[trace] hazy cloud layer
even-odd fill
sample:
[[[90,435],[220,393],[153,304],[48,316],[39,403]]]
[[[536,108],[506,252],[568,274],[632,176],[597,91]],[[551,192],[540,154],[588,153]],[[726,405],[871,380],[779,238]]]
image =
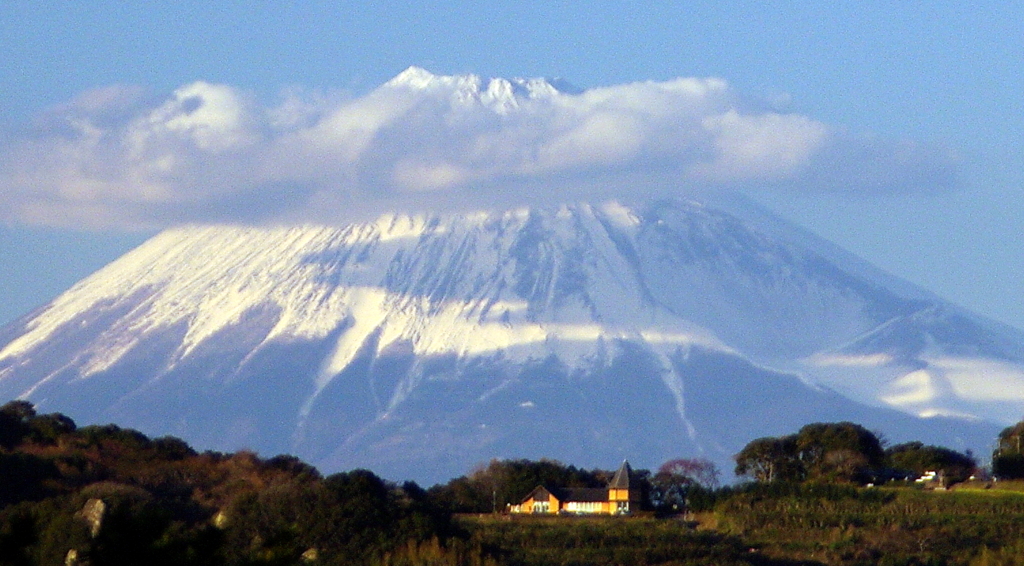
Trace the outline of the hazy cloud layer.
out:
[[[156,227],[183,222],[336,221],[386,209],[461,208],[615,197],[629,201],[692,191],[731,188],[829,191],[941,190],[954,184],[955,164],[948,152],[931,147],[854,137],[805,116],[746,107],[723,80],[689,79],[616,85],[577,92],[540,80],[483,80],[474,76],[439,77],[413,67],[365,96],[338,100],[293,92],[267,108],[233,87],[197,81],[155,101],[133,86],[92,90],[38,118],[33,124],[0,136],[0,218],[8,222],[81,227]]]

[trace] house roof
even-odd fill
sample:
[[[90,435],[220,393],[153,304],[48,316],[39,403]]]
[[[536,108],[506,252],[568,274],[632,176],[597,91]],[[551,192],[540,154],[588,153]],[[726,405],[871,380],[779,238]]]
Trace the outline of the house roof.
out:
[[[535,501],[548,499],[552,496],[560,502],[603,502],[608,500],[608,488],[547,488],[543,486],[536,486],[521,502],[521,504],[531,499]]]
[[[632,471],[628,461],[624,460],[622,464],[613,477],[608,486],[609,488],[620,489],[629,489],[630,485],[630,480],[632,475]]]
[[[608,501],[608,492],[607,488],[564,488],[560,490],[563,497],[559,497],[560,500],[566,502],[603,502]]]
[[[536,501],[539,500],[549,499],[551,495],[555,495],[556,499],[563,500],[559,495],[553,491],[548,489],[541,485],[538,485],[526,496],[522,499],[521,504],[531,499]]]

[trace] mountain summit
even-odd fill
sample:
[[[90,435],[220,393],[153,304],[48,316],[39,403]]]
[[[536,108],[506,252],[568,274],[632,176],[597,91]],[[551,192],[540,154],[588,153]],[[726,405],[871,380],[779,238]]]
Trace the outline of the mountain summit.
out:
[[[982,451],[1000,426],[1020,418],[1024,397],[1024,338],[1019,331],[990,322],[884,274],[748,205],[677,200],[631,208],[614,202],[457,215],[388,215],[362,225],[267,228],[194,225],[165,231],[65,292],[54,301],[0,331],[0,398],[21,397],[84,422],[115,422],[154,434],[173,434],[201,447],[293,453],[327,470],[366,466],[390,477],[439,482],[492,457],[551,457],[593,467],[628,458],[648,467],[677,456],[704,455],[724,465],[749,439],[786,433],[815,420],[853,420],[883,432],[892,440],[915,439]],[[399,77],[409,84],[433,80],[412,68]]]
[[[457,75],[451,76],[437,75],[413,65],[386,83],[385,88],[406,88],[419,91],[437,91],[465,103],[480,103],[500,113],[504,113],[518,106],[519,101],[525,99],[541,99],[555,97],[562,91],[548,80],[539,78],[526,79],[520,78],[493,78],[486,81],[477,75]]]

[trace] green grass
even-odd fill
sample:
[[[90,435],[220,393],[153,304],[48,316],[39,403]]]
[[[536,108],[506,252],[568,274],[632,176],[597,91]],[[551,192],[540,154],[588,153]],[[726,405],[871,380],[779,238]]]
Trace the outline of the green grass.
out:
[[[1006,480],[995,482],[984,482],[980,481],[970,482],[965,482],[954,487],[954,491],[961,491],[982,492],[996,494],[1016,493],[1024,496],[1024,481],[1020,480]]]
[[[473,540],[492,552],[501,564],[510,566],[591,566],[631,565],[635,566],[790,565],[810,563],[766,556],[737,537],[697,530],[688,522],[647,517],[612,518],[476,516],[462,516],[458,523],[469,531]]]
[[[844,497],[825,498],[797,492],[779,496],[768,496],[756,492],[739,494],[721,502],[715,509],[716,528],[722,533],[740,537],[762,547],[767,554],[843,565],[894,564],[970,564],[984,551],[1011,547],[1024,541],[1024,497],[1017,491],[970,489],[947,491],[930,491],[908,488],[893,489],[873,488],[850,492]]]

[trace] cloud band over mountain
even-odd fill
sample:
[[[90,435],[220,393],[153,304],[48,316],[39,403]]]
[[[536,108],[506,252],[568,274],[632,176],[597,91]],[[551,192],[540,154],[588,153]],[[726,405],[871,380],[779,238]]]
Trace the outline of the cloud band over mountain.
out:
[[[164,99],[153,99],[134,87],[108,87],[87,92],[39,117],[32,125],[0,135],[0,218],[5,222],[77,227],[159,227],[184,222],[340,221],[395,208],[457,208],[602,198],[635,200],[693,190],[756,188],[846,192],[944,189],[955,184],[956,162],[943,148],[857,137],[803,115],[749,107],[723,80],[690,78],[626,84],[576,91],[542,79],[485,80],[475,76],[436,76],[414,66],[366,95],[341,99],[291,93],[271,107],[230,86],[197,82],[181,87]]]

